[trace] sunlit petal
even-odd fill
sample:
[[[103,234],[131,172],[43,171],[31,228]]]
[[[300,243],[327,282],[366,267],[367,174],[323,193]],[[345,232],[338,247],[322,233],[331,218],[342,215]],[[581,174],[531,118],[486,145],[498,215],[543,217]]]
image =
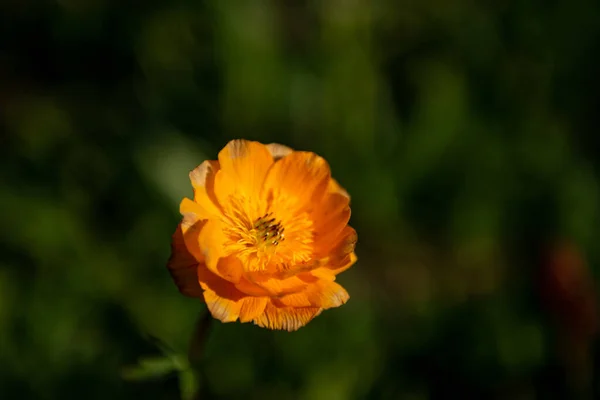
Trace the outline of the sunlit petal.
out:
[[[272,303],[268,303],[263,314],[253,320],[259,326],[271,329],[291,331],[295,331],[304,326],[323,311],[319,308],[311,307],[293,308],[295,307],[275,307]]]

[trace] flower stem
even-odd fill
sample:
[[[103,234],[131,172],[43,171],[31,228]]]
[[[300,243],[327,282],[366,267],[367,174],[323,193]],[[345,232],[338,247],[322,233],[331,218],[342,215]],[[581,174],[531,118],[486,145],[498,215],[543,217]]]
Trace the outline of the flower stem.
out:
[[[197,367],[203,356],[206,343],[212,323],[213,318],[209,312],[206,312],[198,318],[190,343],[188,354],[188,360],[192,366]]]

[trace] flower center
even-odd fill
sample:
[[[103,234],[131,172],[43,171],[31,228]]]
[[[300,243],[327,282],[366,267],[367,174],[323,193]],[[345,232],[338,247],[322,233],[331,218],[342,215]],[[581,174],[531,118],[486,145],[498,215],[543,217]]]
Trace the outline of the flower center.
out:
[[[268,213],[256,220],[253,225],[253,230],[255,234],[255,243],[260,246],[267,247],[272,246],[276,246],[285,240],[284,228],[281,224],[281,222],[272,217],[272,213]],[[252,246],[252,243],[247,243],[247,246]]]
[[[262,271],[285,270],[295,265],[310,261],[313,249],[313,227],[312,222],[305,213],[296,214],[284,205],[278,205],[274,208],[258,211],[261,207],[245,198],[231,198],[229,206],[222,219],[224,232],[227,239],[224,245],[226,254],[233,254],[237,256],[244,266],[245,270],[255,272]]]

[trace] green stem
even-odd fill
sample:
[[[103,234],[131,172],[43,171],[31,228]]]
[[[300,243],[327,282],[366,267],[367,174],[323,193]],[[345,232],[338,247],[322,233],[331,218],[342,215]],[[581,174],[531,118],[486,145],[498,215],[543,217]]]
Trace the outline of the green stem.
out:
[[[206,343],[212,323],[213,319],[210,313],[208,311],[200,316],[197,321],[190,343],[188,354],[188,360],[192,366],[196,367],[200,363],[203,356]]]

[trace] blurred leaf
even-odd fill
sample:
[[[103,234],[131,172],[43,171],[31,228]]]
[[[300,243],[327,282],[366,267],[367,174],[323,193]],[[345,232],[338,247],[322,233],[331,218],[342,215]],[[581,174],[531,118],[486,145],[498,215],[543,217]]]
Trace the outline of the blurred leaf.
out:
[[[122,377],[126,380],[146,380],[148,379],[162,377],[174,371],[179,369],[177,364],[172,357],[150,357],[146,358],[142,358],[137,366],[127,367],[122,370]]]

